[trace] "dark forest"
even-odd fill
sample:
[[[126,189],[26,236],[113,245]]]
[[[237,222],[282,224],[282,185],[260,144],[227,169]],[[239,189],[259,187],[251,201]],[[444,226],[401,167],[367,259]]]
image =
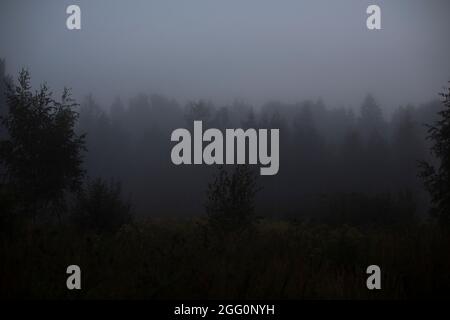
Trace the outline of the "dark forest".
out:
[[[2,60],[2,129],[1,158],[2,162],[1,199],[1,296],[51,298],[398,298],[447,296],[450,282],[445,272],[450,265],[448,257],[448,123],[449,93],[445,91],[434,101],[418,106],[409,105],[396,108],[389,117],[384,115],[374,96],[368,94],[358,110],[326,105],[320,100],[289,104],[273,101],[260,106],[252,106],[237,100],[231,105],[217,106],[207,100],[193,101],[181,106],[176,100],[157,94],[141,94],[124,103],[118,96],[111,106],[100,106],[90,94],[78,104],[66,89],[59,100],[45,84],[37,89],[30,87],[30,73],[24,69],[16,79],[6,75]],[[192,125],[193,120],[202,120],[205,126],[219,128],[280,128],[280,171],[276,176],[260,177],[250,165],[177,167],[170,162],[169,132],[178,127]],[[380,294],[367,291],[361,277],[373,260],[390,271],[384,280],[384,289]],[[74,294],[65,290],[63,269],[74,261],[87,269],[82,294]]]

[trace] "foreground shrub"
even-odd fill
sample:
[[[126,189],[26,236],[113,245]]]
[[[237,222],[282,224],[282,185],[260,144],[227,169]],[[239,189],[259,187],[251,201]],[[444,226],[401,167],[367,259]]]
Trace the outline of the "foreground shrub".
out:
[[[121,192],[121,184],[112,182],[108,185],[105,181],[98,179],[88,183],[86,187],[78,194],[72,219],[77,226],[84,230],[98,232],[113,232],[118,230],[122,225],[130,223],[132,219],[131,208],[130,204],[122,199]]]
[[[349,193],[327,194],[321,195],[316,207],[313,211],[312,220],[319,221],[323,223],[340,225],[344,224],[361,226],[366,225],[376,225],[380,226],[397,225],[402,225],[412,223],[416,218],[416,204],[413,196],[410,192],[407,191],[395,194],[387,193],[379,194]]]
[[[208,219],[208,226],[215,232],[222,234],[228,234],[231,232],[240,232],[249,228],[254,218],[255,206],[255,196],[258,191],[256,180],[256,175],[248,166],[240,165],[235,167],[232,173],[228,172],[224,167],[220,167],[214,178],[213,182],[209,184],[207,194],[206,211]]]

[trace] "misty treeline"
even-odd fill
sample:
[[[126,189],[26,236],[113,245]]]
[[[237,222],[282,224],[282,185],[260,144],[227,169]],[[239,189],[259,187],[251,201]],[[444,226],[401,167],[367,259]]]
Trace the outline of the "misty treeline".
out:
[[[126,102],[117,97],[111,106],[100,105],[91,94],[81,101],[78,131],[87,133],[87,154],[85,163],[88,174],[122,181],[124,188],[131,196],[138,214],[149,215],[196,215],[204,211],[204,198],[206,187],[217,169],[213,166],[174,166],[170,159],[171,148],[170,135],[173,130],[183,127],[192,130],[194,120],[202,120],[205,128],[280,128],[280,172],[272,177],[259,177],[257,183],[261,189],[256,196],[257,213],[263,215],[318,218],[335,219],[347,219],[339,215],[351,215],[350,219],[362,220],[405,219],[428,211],[428,199],[423,187],[423,182],[418,176],[418,162],[431,160],[426,124],[434,123],[443,105],[437,100],[418,106],[409,105],[395,108],[389,117],[383,114],[382,109],[373,96],[368,95],[357,110],[343,107],[327,106],[320,100],[295,103],[269,102],[262,106],[253,106],[237,100],[230,105],[218,106],[209,101],[200,100],[181,105],[173,99],[160,95],[139,94]]]
[[[222,175],[215,166],[174,166],[170,160],[171,143],[170,135],[173,130],[182,127],[192,129],[194,120],[202,120],[204,128],[280,128],[280,172],[275,176],[255,177],[255,192],[251,191],[250,211],[262,216],[273,216],[357,224],[410,222],[428,211],[430,201],[419,173],[419,164],[436,162],[430,151],[431,141],[427,140],[427,124],[436,123],[443,104],[438,100],[417,106],[410,105],[393,108],[392,114],[386,116],[374,97],[368,94],[357,109],[325,105],[321,100],[292,103],[273,101],[260,106],[253,106],[237,99],[230,105],[219,106],[204,100],[194,101],[181,106],[176,100],[157,94],[139,94],[126,102],[117,97],[111,105],[101,105],[92,93],[85,97],[78,106],[64,91],[61,102],[54,101],[45,85],[31,97],[24,97],[20,87],[32,95],[33,90],[29,86],[28,74],[21,74],[17,88],[12,79],[6,77],[2,62],[2,92],[8,92],[8,82],[11,90],[1,102],[3,115],[13,102],[11,96],[22,99],[25,104],[34,99],[37,106],[51,108],[52,119],[46,120],[53,129],[46,132],[48,141],[38,141],[40,123],[35,121],[37,133],[33,133],[24,125],[21,129],[28,130],[25,138],[20,131],[18,139],[29,145],[29,155],[34,152],[43,154],[39,164],[26,156],[11,161],[29,187],[17,193],[28,198],[25,202],[37,206],[36,196],[44,202],[50,199],[61,206],[66,205],[67,193],[76,189],[75,209],[87,216],[80,223],[96,228],[96,219],[111,221],[112,227],[129,220],[131,209],[139,216],[189,216],[202,214],[223,199],[214,198],[214,192],[225,194],[221,186],[211,187],[211,181]],[[5,121],[9,131],[18,123]],[[65,212],[64,208],[56,207],[55,213]],[[37,208],[24,208],[30,213]]]

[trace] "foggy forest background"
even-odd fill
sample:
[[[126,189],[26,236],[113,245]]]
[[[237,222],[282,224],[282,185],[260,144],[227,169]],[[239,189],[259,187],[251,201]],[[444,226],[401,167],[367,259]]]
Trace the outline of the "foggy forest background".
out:
[[[117,96],[112,105],[101,105],[92,93],[85,97],[77,109],[79,116],[75,131],[86,134],[86,148],[83,166],[90,179],[100,178],[122,184],[124,196],[130,199],[137,216],[189,216],[201,214],[204,210],[204,194],[214,172],[214,166],[174,166],[170,159],[171,148],[170,135],[173,130],[183,127],[192,128],[194,120],[202,120],[205,128],[280,128],[280,171],[275,177],[259,177],[260,190],[257,199],[257,212],[263,215],[317,219],[321,218],[358,219],[358,217],[339,217],[339,212],[350,206],[353,213],[367,221],[383,219],[392,220],[426,216],[429,200],[418,175],[418,162],[431,159],[426,124],[433,124],[437,119],[437,113],[442,107],[439,99],[420,105],[406,105],[395,108],[390,116],[386,116],[374,96],[369,93],[357,109],[326,105],[320,100],[306,100],[291,104],[275,101],[268,102],[261,106],[253,106],[237,99],[230,105],[216,105],[206,100],[193,101],[181,106],[175,99],[161,95],[142,93],[125,102]],[[5,99],[2,99],[2,111],[6,110]],[[2,65],[2,79],[7,78]],[[376,201],[384,210],[374,205]]]
[[[383,11],[383,30],[369,34],[365,27],[367,1],[330,2],[302,1],[279,3],[258,1],[223,1],[214,5],[201,0],[181,4],[158,1],[79,1],[83,11],[83,29],[73,33],[64,28],[64,2],[3,1],[0,22],[0,79],[0,298],[77,299],[286,299],[369,299],[448,298],[450,290],[449,139],[448,42],[444,41],[448,28],[448,1],[379,1]],[[203,120],[203,128],[280,129],[280,169],[276,176],[258,176],[252,166],[175,166],[170,159],[172,130],[182,128],[192,129],[194,120]],[[66,285],[66,267],[75,264],[83,270],[83,290],[68,291]],[[383,271],[382,290],[366,290],[366,267],[376,263]]]
[[[2,160],[7,166],[2,168],[1,227],[3,231],[2,295],[10,294],[14,297],[85,298],[256,298],[369,298],[368,293],[359,282],[361,266],[375,259],[395,270],[386,280],[388,290],[374,297],[394,298],[444,296],[449,284],[444,273],[423,273],[430,268],[446,269],[450,261],[443,257],[449,238],[430,222],[430,199],[419,176],[421,162],[437,163],[430,153],[433,142],[426,124],[436,123],[444,105],[438,100],[417,106],[410,105],[397,107],[390,117],[385,117],[375,97],[368,94],[358,110],[326,105],[320,100],[290,104],[274,101],[256,107],[237,100],[232,105],[218,106],[204,99],[181,105],[175,100],[158,94],[140,94],[126,102],[117,97],[111,106],[101,106],[90,93],[79,105],[64,91],[61,102],[53,100],[51,91],[45,85],[35,92],[30,83],[30,74],[24,69],[16,80],[5,74],[5,63],[2,59],[0,67],[3,84],[0,88],[3,125]],[[205,128],[280,128],[280,172],[274,177],[258,177],[246,166],[237,166],[232,172],[213,166],[174,166],[170,160],[170,134],[175,128],[192,126],[194,120],[202,120]],[[86,293],[70,295],[64,288],[63,274],[59,272],[69,260],[91,266],[87,278],[91,285]],[[447,217],[445,202],[438,202],[443,217]],[[411,281],[420,284],[412,290]]]

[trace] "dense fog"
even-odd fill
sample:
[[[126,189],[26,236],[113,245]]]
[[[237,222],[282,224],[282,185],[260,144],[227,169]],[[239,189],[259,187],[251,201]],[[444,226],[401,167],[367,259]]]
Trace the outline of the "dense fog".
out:
[[[357,107],[368,92],[375,94],[383,107],[390,110],[401,104],[424,102],[435,97],[435,93],[448,81],[450,63],[448,59],[449,43],[444,40],[450,25],[448,18],[450,3],[444,0],[359,1],[287,0],[282,2],[270,0],[193,1],[135,0],[55,1],[4,0],[0,5],[0,55],[8,60],[7,71],[14,74],[23,66],[29,67],[36,84],[45,80],[53,89],[60,89],[65,85],[73,88],[77,98],[91,92],[107,108],[118,94],[126,100],[141,92],[163,94],[177,99],[182,104],[193,99],[208,99],[221,104],[231,103],[236,97],[257,105],[272,100],[291,102],[322,97],[329,104]],[[71,4],[79,4],[82,14],[82,29],[77,31],[66,30],[66,7]],[[371,4],[380,5],[382,30],[372,32],[366,28],[366,8]]]

